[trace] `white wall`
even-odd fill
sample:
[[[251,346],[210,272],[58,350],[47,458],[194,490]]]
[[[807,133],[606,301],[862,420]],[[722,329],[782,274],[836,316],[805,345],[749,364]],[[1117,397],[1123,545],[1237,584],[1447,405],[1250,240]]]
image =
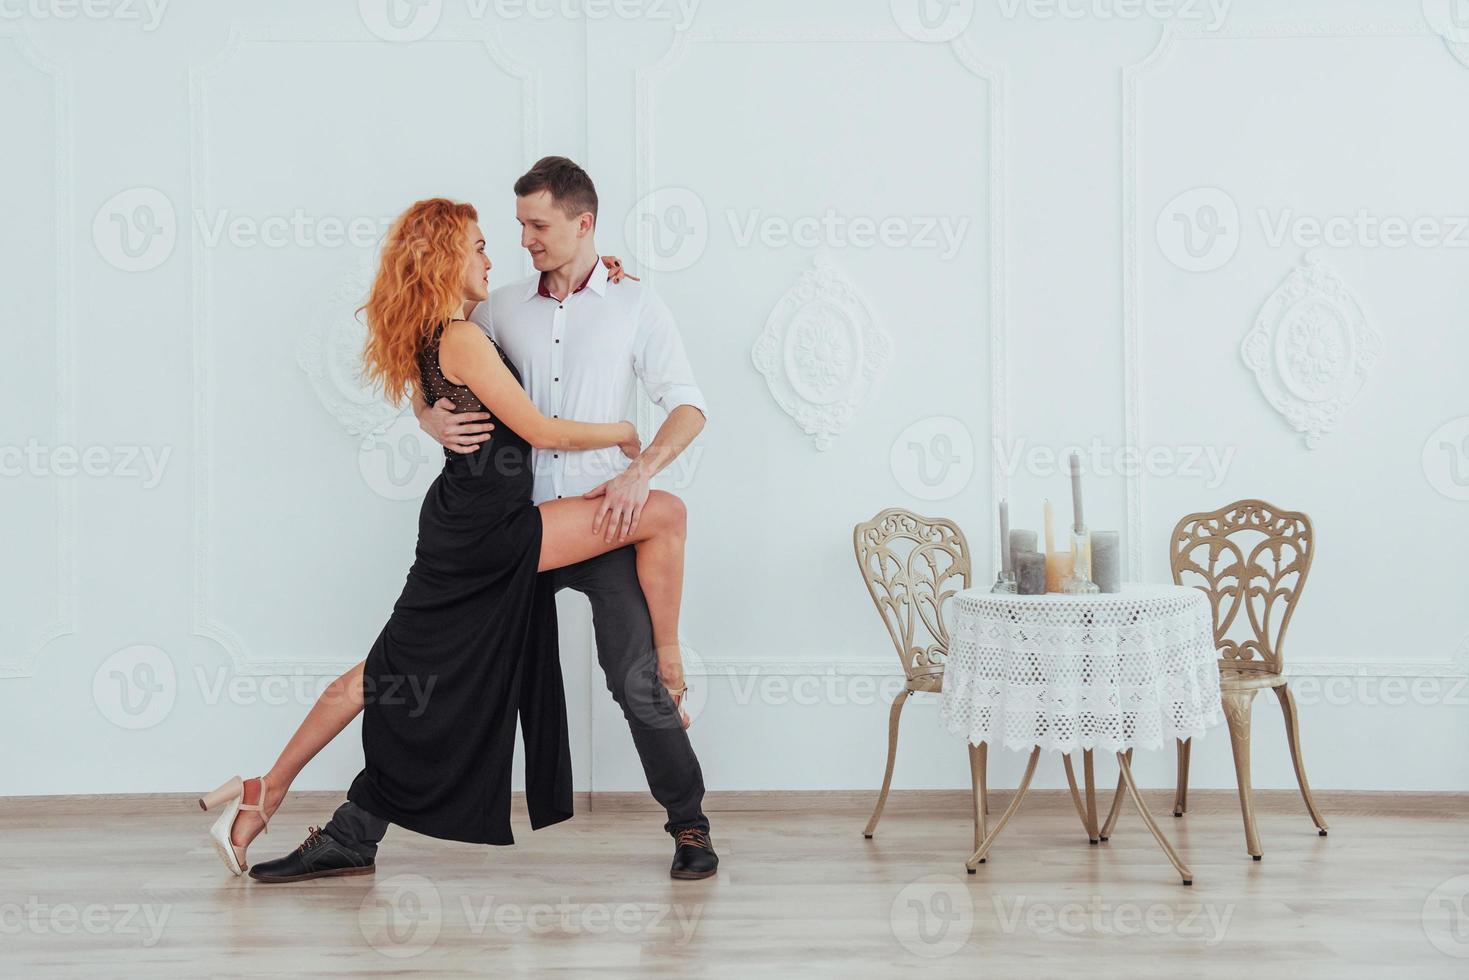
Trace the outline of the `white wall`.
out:
[[[0,794],[185,791],[266,768],[325,678],[364,656],[400,588],[435,450],[358,387],[354,321],[380,225],[414,198],[442,193],[479,205],[500,283],[524,274],[509,184],[538,155],[562,152],[586,164],[601,190],[600,248],[630,260],[673,307],[713,411],[709,428],[668,484],[690,502],[691,526],[684,629],[696,682],[696,742],[710,789],[868,787],[880,780],[895,658],[853,566],[851,525],[892,504],[958,519],[988,582],[996,495],[1013,499],[1017,524],[1036,526],[1041,497],[1067,494],[1045,459],[1075,445],[1114,468],[1126,447],[1155,453],[1142,473],[1089,477],[1092,525],[1123,530],[1137,577],[1166,579],[1166,537],[1178,515],[1254,495],[1311,513],[1319,536],[1315,568],[1286,647],[1301,697],[1306,760],[1318,788],[1469,789],[1469,618],[1460,550],[1469,528],[1469,412],[1461,382],[1469,347],[1469,4],[1410,0],[1236,0],[1218,25],[1204,2],[929,3],[934,42],[907,3],[628,0],[626,5],[432,0],[389,22],[384,3],[122,4],[4,4],[0,27],[3,358],[0,363],[4,578],[0,590],[0,709],[7,752]],[[1269,369],[1316,407],[1326,389],[1354,389],[1310,446],[1241,358],[1243,339],[1307,254],[1320,265],[1322,348],[1282,351]],[[561,600],[578,788],[627,791],[644,785],[625,727],[595,668],[584,601]],[[924,698],[908,707],[899,786],[966,787],[965,754]],[[1276,707],[1257,702],[1256,786],[1292,785]],[[298,788],[343,788],[361,764],[355,725],[303,775]],[[1233,785],[1223,732],[1196,750],[1194,786]],[[1310,249],[1311,227],[1339,216],[1346,237]],[[994,752],[992,786],[1014,782],[1019,758]],[[1331,315],[1360,308],[1356,342],[1342,342]],[[1171,779],[1171,755],[1139,763],[1151,785]],[[1384,247],[1380,234],[1418,219],[1415,241]],[[753,351],[779,351],[771,384],[756,368]],[[1178,9],[1170,27],[1146,10]]]

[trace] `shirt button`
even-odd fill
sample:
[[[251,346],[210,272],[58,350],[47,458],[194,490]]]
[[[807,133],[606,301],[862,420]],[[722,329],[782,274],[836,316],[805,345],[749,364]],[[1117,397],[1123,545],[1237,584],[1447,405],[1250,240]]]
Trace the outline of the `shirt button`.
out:
[[[559,382],[559,377],[556,377],[552,379],[554,380],[552,381]]]
[[[559,453],[555,454],[553,454],[553,458],[555,458],[559,459]]]
[[[558,344],[561,342],[559,338],[554,340],[554,342]]]

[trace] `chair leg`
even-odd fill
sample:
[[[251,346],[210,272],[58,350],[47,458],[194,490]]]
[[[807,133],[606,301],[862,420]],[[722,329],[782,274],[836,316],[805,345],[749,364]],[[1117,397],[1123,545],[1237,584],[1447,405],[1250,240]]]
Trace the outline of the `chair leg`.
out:
[[[1248,851],[1254,860],[1261,861],[1263,852],[1260,847],[1252,801],[1252,793],[1250,775],[1250,753],[1251,709],[1256,690],[1226,690],[1223,694],[1223,705],[1230,734]]]
[[[987,833],[985,817],[988,813],[986,780],[987,758],[987,742],[977,746],[969,745],[969,758],[971,770],[974,824],[974,848],[978,849]]]
[[[903,706],[912,692],[904,689],[895,699],[890,712],[889,733],[889,744],[885,775],[875,809],[864,831],[864,838],[872,838],[881,816],[889,793],[896,757],[900,718]]]
[[[1178,739],[1176,743],[1177,772],[1174,817],[1182,817],[1187,811],[1187,794],[1191,755],[1191,739]]]
[[[1309,813],[1321,836],[1327,836],[1328,826],[1314,802],[1301,759],[1300,739],[1296,704],[1287,684],[1274,688],[1282,709],[1291,756],[1297,780]]]

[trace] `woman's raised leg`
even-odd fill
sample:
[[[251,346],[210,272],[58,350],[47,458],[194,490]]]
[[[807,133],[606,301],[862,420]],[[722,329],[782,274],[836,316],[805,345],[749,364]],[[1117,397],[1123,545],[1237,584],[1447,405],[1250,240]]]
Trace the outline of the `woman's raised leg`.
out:
[[[677,637],[682,592],[686,530],[686,509],[680,497],[664,491],[652,490],[636,529],[627,537],[608,542],[591,528],[600,500],[570,497],[540,504],[543,526],[540,571],[568,566],[631,544],[636,546],[637,569],[652,623],[660,677],[665,686],[676,691],[684,686],[681,655]]]

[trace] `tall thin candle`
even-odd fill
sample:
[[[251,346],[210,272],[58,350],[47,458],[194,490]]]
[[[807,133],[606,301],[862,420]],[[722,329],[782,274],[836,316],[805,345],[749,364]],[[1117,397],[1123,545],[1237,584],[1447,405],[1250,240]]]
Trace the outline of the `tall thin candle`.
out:
[[[1009,521],[1009,508],[1008,501],[1002,499],[999,503],[999,520],[1000,530],[999,539],[1001,551],[1002,571],[1008,573],[1013,571],[1010,546]]]
[[[1053,509],[1051,503],[1047,497],[1043,503],[1045,553],[1050,554],[1055,550],[1053,532]]]
[[[1079,533],[1085,529],[1081,486],[1080,459],[1078,453],[1073,453],[1070,458],[1070,471],[1073,497],[1074,525],[1073,530]]]

